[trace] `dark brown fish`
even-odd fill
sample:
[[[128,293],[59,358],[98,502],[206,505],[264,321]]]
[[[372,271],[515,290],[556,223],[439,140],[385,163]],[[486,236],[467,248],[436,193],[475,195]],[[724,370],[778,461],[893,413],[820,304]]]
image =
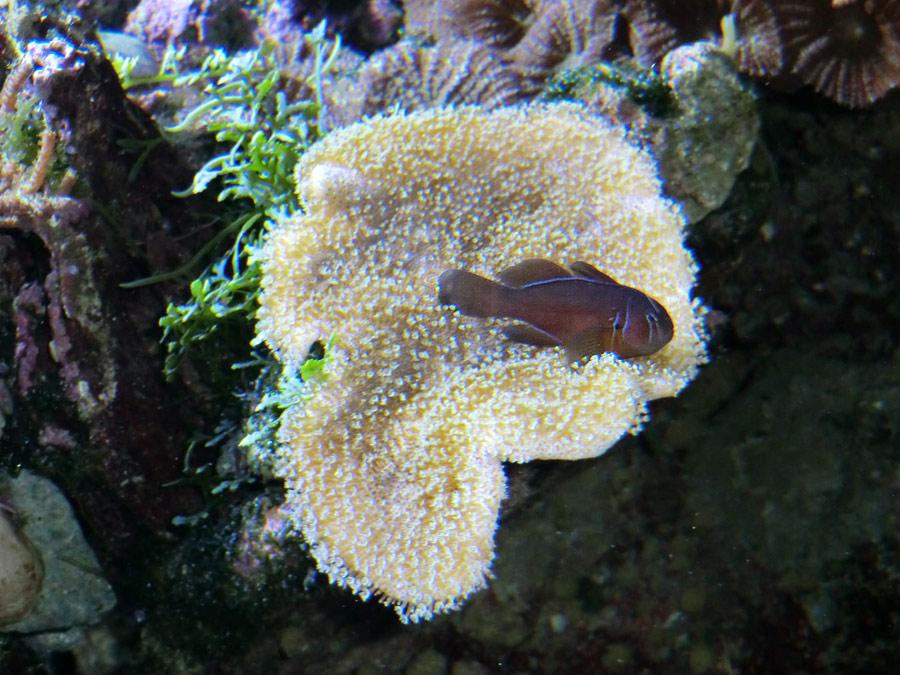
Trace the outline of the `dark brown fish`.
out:
[[[504,334],[514,341],[541,346],[564,346],[570,361],[577,361],[584,357],[609,351],[626,358],[654,353],[667,344],[674,335],[673,323],[665,308],[640,290],[625,286],[585,262],[574,262],[568,269],[544,259],[529,259],[501,271],[499,283],[463,270],[448,270],[440,275],[438,297],[441,305],[454,305],[464,315],[485,318],[510,318],[525,322],[505,327]]]

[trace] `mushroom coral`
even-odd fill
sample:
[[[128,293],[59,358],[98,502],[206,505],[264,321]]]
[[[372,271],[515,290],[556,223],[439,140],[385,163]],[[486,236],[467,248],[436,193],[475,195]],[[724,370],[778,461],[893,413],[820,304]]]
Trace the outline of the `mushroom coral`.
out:
[[[900,0],[438,0],[429,11],[417,2],[413,29],[440,43],[449,35],[474,40],[496,51],[510,66],[538,85],[558,71],[631,55],[643,67],[654,67],[677,46],[700,40],[720,40],[743,72],[779,86],[795,87],[800,82],[811,86],[837,103],[854,108],[869,106],[900,84]]]
[[[869,105],[897,86],[900,81],[900,0],[808,0],[804,2],[781,0],[773,5],[781,27],[786,47],[792,58],[792,72],[820,92],[843,105],[856,108]]]
[[[418,41],[402,40],[393,46],[378,53],[363,65],[357,82],[349,79],[344,84],[349,104],[343,106],[337,117],[343,121],[350,122],[399,106],[407,111],[453,104],[477,104],[485,108],[493,108],[519,101],[523,98],[523,78],[488,47],[480,43],[466,40],[446,40],[433,45],[425,45]]]
[[[622,131],[569,103],[503,108],[489,112],[473,107],[443,108],[369,119],[333,133],[305,153],[295,172],[303,212],[274,223],[259,255],[263,272],[258,332],[283,363],[287,379],[303,389],[303,400],[282,412],[275,472],[285,479],[287,497],[282,510],[310,545],[311,553],[332,581],[394,606],[405,622],[457,607],[468,594],[486,585],[494,550],[494,534],[506,481],[501,462],[595,457],[626,433],[640,430],[649,400],[678,393],[691,379],[705,356],[701,304],[690,297],[697,267],[683,241],[684,219],[678,207],[663,195],[653,159],[626,139]],[[437,303],[437,277],[448,268],[465,268],[492,279],[506,266],[533,256],[565,263],[582,259],[662,302],[675,324],[674,340],[656,354],[625,361],[608,352],[570,365],[560,352],[508,342],[493,322],[469,318]],[[322,377],[300,384],[293,375],[316,342],[332,339]]]

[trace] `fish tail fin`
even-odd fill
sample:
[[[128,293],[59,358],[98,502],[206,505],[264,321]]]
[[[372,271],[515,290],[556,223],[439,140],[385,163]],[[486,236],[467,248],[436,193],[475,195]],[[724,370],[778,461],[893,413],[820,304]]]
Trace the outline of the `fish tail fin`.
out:
[[[485,318],[501,315],[499,309],[502,303],[502,294],[507,288],[501,284],[464,270],[449,270],[442,273],[438,280],[438,300],[441,305],[455,305],[460,313],[469,316]]]

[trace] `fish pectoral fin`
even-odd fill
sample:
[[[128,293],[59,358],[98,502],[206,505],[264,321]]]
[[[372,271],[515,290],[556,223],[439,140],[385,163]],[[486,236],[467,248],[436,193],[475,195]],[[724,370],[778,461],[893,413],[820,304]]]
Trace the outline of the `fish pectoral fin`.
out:
[[[568,360],[572,364],[586,357],[614,350],[612,345],[613,331],[593,327],[585,330],[575,335],[564,343]]]
[[[503,284],[513,287],[522,287],[532,283],[570,277],[571,273],[563,267],[551,261],[537,258],[532,258],[520,262],[501,271],[498,277]]]
[[[587,263],[583,261],[577,261],[568,266],[572,273],[576,276],[603,282],[618,284],[616,280]]]
[[[504,335],[510,340],[521,343],[541,347],[551,347],[560,346],[560,342],[550,334],[535,327],[529,324],[521,323],[506,325],[503,329]]]

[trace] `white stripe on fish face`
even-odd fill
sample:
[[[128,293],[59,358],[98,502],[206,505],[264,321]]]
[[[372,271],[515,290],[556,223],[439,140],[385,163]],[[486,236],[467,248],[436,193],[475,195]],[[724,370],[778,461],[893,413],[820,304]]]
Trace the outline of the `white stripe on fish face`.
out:
[[[664,339],[662,332],[662,317],[668,318],[668,314],[664,307],[650,296],[645,296],[650,303],[651,309],[647,314],[647,319],[650,324],[651,329],[648,344],[654,344],[654,340],[662,340],[665,345],[671,337]],[[655,337],[652,329],[656,329]]]
[[[621,312],[617,311],[615,315],[612,319],[612,333],[610,343],[611,346],[616,344],[616,337],[617,333],[623,332],[625,328],[620,325]],[[625,326],[627,326],[627,314],[626,319]]]
[[[648,324],[648,335],[647,344],[649,345],[654,343],[654,330],[659,330],[659,320],[657,315],[653,313],[648,312],[645,316]]]
[[[625,335],[630,323],[631,315],[631,306],[634,299],[633,295],[629,294],[626,304],[626,311],[625,322],[621,332],[622,336],[623,344],[625,341]]]

